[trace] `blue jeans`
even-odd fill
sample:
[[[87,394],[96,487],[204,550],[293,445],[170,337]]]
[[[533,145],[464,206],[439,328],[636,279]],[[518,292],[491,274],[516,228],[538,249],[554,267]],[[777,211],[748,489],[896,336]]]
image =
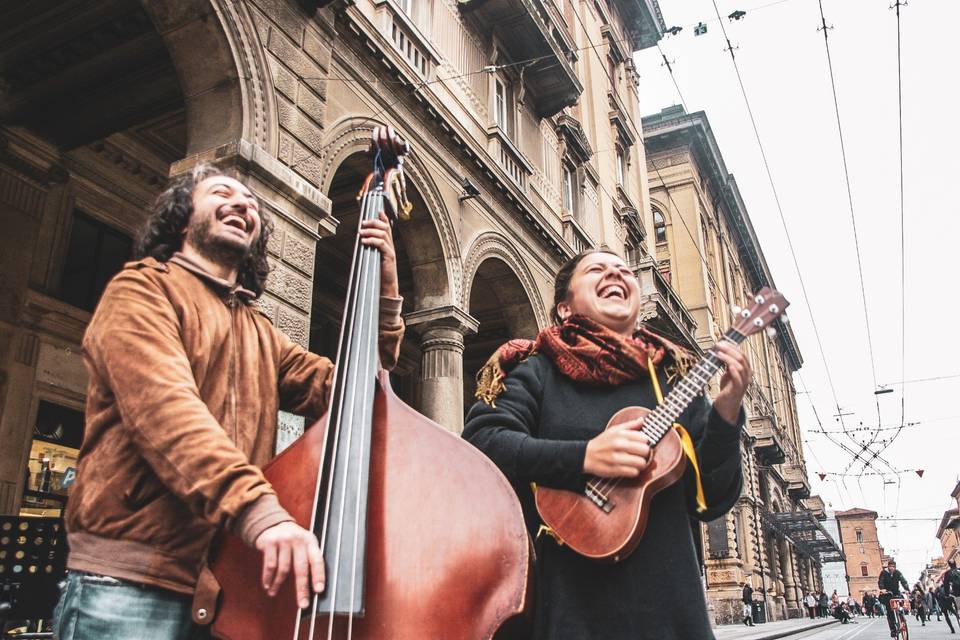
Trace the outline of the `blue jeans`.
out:
[[[55,639],[62,640],[202,640],[208,638],[207,631],[193,623],[191,617],[191,597],[163,589],[120,580],[110,577],[71,571],[61,586],[61,597],[54,612],[53,629]]]

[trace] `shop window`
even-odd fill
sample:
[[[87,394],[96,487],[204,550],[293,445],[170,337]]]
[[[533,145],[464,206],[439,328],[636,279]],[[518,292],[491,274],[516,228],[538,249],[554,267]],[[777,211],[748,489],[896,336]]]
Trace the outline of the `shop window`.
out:
[[[79,211],[74,211],[71,231],[59,289],[58,298],[71,305],[89,312],[93,311],[110,278],[120,270],[125,262],[129,260],[132,252],[132,238]]]
[[[83,436],[84,416],[83,412],[42,400],[38,404],[37,415],[26,473],[23,499],[19,515],[61,517],[70,489],[76,476],[77,460]]]

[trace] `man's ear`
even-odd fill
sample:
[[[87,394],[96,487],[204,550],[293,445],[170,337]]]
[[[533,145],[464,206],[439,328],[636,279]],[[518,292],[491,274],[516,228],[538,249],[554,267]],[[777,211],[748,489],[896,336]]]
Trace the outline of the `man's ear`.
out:
[[[564,301],[559,303],[556,308],[558,317],[563,321],[564,321],[573,314],[568,303]]]

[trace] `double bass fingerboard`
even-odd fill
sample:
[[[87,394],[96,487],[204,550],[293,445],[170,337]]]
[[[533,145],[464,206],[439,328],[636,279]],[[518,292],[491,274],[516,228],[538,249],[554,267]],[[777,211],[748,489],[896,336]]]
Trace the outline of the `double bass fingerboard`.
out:
[[[336,371],[330,400],[326,450],[320,476],[319,497],[313,530],[319,537],[327,574],[326,589],[317,599],[316,614],[343,614],[362,615],[364,607],[365,558],[370,457],[375,387],[378,364],[378,331],[380,284],[380,252],[360,243],[358,236],[355,246],[338,350]],[[376,174],[375,181],[362,200],[360,222],[378,218],[384,207],[382,175]]]

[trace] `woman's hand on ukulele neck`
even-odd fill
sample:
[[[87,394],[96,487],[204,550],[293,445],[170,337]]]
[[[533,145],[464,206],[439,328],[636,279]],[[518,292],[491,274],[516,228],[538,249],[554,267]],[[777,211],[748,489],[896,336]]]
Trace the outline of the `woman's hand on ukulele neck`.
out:
[[[607,478],[624,477],[637,477],[648,466],[651,454],[651,449],[647,438],[639,429],[644,419],[639,418],[610,427],[589,441],[586,450],[583,469],[586,474]]]
[[[723,420],[730,424],[736,424],[738,419],[744,395],[752,375],[749,361],[739,347],[733,344],[725,342],[718,342],[714,348],[717,356],[725,364],[725,369],[720,381],[720,390],[713,402],[714,409]]]

